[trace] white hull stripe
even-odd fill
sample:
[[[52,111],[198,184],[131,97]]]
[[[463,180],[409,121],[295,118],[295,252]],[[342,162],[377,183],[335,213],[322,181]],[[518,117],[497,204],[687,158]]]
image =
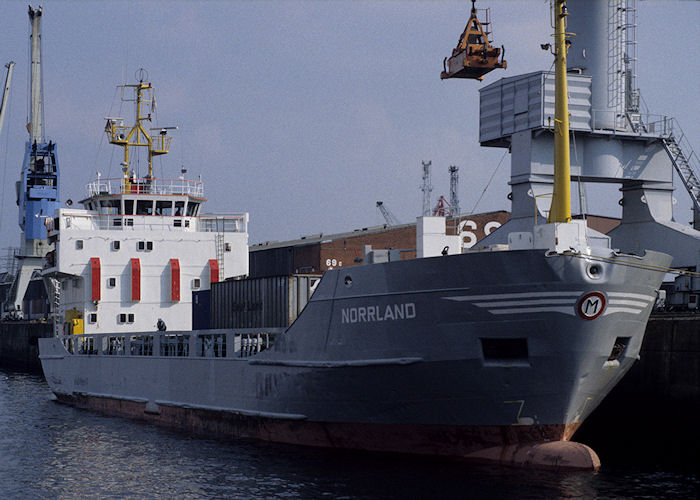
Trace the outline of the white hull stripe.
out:
[[[513,293],[500,294],[482,295],[455,296],[447,297],[443,297],[443,299],[455,301],[472,301],[487,300],[510,299],[544,298],[553,297],[578,297],[583,291],[571,291],[569,292],[535,292]]]
[[[573,305],[566,307],[540,307],[520,308],[490,309],[489,312],[493,314],[525,314],[547,312],[555,312],[562,313],[574,316],[576,315]]]
[[[609,302],[610,305],[623,305],[637,307],[642,309],[646,307],[649,303],[650,302],[643,302],[639,301],[627,300],[611,299]]]
[[[576,316],[576,302],[583,292],[579,291],[561,292],[531,292],[441,297],[444,299],[458,302],[471,301],[476,307],[487,308],[490,313],[495,315],[512,314],[526,314],[552,312]],[[621,292],[607,292],[609,298],[608,305],[603,315],[618,313],[640,314],[655,297],[641,294]]]
[[[642,310],[638,309],[629,308],[621,307],[608,307],[603,314],[603,316],[614,313],[622,312],[627,313],[634,314],[638,314],[642,312]]]
[[[522,301],[510,301],[488,302],[475,302],[475,305],[482,307],[498,307],[521,306],[544,305],[552,305],[573,304],[572,299],[529,299]]]
[[[653,296],[641,294],[622,292],[608,292],[607,295],[611,298],[626,298],[643,300],[648,301],[655,300],[657,297]]]

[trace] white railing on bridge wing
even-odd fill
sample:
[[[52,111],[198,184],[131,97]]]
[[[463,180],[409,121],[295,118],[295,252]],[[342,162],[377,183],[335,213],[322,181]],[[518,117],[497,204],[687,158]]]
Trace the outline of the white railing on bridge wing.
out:
[[[101,179],[101,178],[87,184],[86,189],[89,197],[97,195],[132,194],[136,194],[187,195],[195,197],[203,197],[203,185],[201,181],[195,181],[183,179],[150,179],[144,178],[132,179],[127,182],[123,178]]]

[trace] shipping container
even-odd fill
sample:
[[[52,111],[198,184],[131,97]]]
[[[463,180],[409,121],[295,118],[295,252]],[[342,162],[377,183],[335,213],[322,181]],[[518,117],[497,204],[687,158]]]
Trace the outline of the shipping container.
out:
[[[257,328],[288,327],[305,307],[321,276],[304,274],[232,280],[211,284],[211,329],[233,328]]]
[[[253,247],[249,253],[249,277],[254,278],[284,276],[292,275],[294,272],[294,248],[290,246],[285,247],[257,250]]]

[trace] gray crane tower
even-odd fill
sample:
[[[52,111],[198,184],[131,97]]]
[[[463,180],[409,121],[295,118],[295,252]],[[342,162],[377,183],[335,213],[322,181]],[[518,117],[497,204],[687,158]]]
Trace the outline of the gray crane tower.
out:
[[[611,237],[612,246],[625,252],[642,253],[646,248],[672,254],[674,268],[700,269],[700,231],[673,221],[673,171],[677,172],[693,203],[696,229],[700,224],[700,170],[697,157],[675,119],[667,116],[651,114],[640,105],[640,95],[636,85],[636,13],[634,0],[568,0],[568,9],[571,14],[567,32],[574,33],[568,55],[569,106],[573,138],[571,148],[571,175],[573,180],[594,183],[613,183],[620,186],[622,213],[621,224],[605,236],[590,230],[592,239]],[[510,232],[530,231],[533,223],[545,223],[551,201],[553,169],[554,75],[544,70],[502,79],[480,90],[480,142],[482,146],[510,148],[512,197],[511,220],[482,240],[483,244],[506,243]]]

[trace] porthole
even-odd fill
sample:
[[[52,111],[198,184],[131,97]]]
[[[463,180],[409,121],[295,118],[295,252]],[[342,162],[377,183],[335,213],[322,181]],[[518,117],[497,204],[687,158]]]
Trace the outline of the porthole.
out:
[[[344,282],[346,287],[351,287],[352,285],[352,279],[349,275],[345,277]]]

